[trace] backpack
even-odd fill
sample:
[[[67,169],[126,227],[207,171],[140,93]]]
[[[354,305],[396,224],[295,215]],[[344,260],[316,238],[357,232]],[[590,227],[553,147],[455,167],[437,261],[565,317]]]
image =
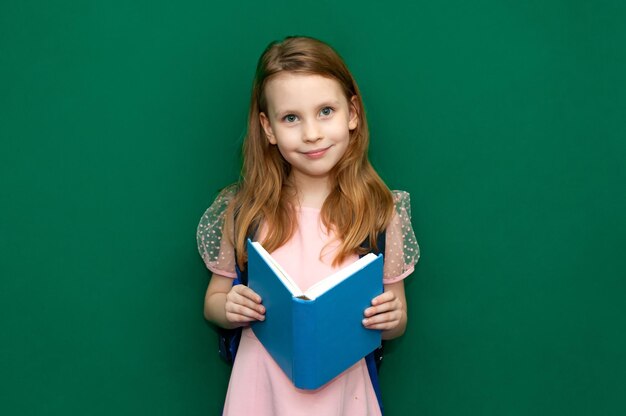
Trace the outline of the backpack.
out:
[[[242,331],[242,327],[231,329],[217,327],[219,355],[223,360],[232,365],[234,362],[240,341]],[[380,407],[382,412],[382,401],[380,389],[378,381],[378,372],[383,359],[383,341],[380,346],[365,357],[369,375]],[[377,251],[370,246],[368,238],[359,246],[367,250],[366,254],[370,252],[384,255],[385,251],[386,236],[386,232],[384,229],[377,237]],[[247,267],[242,271],[235,260],[237,278],[233,280],[233,285],[243,284],[248,285],[248,280]]]

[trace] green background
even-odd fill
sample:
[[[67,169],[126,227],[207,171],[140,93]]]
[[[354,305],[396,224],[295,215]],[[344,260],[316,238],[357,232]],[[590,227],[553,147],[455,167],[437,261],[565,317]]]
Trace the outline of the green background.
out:
[[[294,33],[318,37],[332,44],[347,61],[362,89],[372,133],[371,160],[390,187],[411,192],[414,226],[423,257],[407,284],[409,324],[406,336],[390,343],[381,375],[387,415],[626,415],[626,283],[626,118],[626,7],[623,1],[503,1],[295,2],[118,1],[3,1],[0,5],[0,411],[3,415],[132,414],[173,415],[217,415],[225,394],[229,368],[217,358],[215,333],[202,317],[203,298],[209,276],[196,250],[195,226],[219,189],[237,178],[251,82],[257,58],[268,42]]]

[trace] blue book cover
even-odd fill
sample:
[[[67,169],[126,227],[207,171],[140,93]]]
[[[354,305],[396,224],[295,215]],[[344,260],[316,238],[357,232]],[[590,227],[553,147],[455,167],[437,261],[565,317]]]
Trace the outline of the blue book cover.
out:
[[[256,336],[295,386],[302,389],[317,389],[356,363],[379,346],[381,342],[381,331],[366,329],[362,324],[364,310],[371,305],[371,300],[383,292],[383,259],[381,255],[369,254],[330,277],[316,288],[312,287],[304,295],[291,279],[261,246],[248,240],[248,276],[250,288],[260,295],[266,310],[266,320],[252,323],[251,327]],[[335,277],[339,277],[340,282],[324,286]]]

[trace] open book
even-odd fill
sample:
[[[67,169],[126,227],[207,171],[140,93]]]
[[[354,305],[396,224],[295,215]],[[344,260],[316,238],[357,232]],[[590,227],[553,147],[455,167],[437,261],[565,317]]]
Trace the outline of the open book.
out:
[[[369,254],[310,287],[306,292],[301,291],[292,279],[259,243],[248,240],[248,286],[260,295],[266,310],[266,320],[251,323],[253,332],[296,387],[304,389],[315,389],[322,386],[378,347],[381,341],[381,331],[366,329],[362,324],[364,310],[371,305],[371,300],[383,292],[383,259],[381,255]]]

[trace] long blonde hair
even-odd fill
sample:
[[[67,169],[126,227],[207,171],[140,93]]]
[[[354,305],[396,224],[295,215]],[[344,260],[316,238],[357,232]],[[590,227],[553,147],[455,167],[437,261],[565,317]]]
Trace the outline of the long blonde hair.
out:
[[[237,262],[241,268],[247,260],[246,240],[250,233],[264,225],[268,231],[261,244],[270,252],[286,243],[292,235],[297,225],[294,204],[296,193],[289,179],[291,167],[283,158],[276,146],[270,144],[261,126],[259,116],[260,112],[267,113],[267,102],[264,89],[269,78],[283,71],[324,76],[338,81],[349,103],[352,96],[357,96],[358,125],[350,134],[350,141],[346,152],[334,168],[332,174],[333,186],[321,209],[321,220],[328,229],[332,229],[341,242],[332,264],[337,265],[350,255],[364,252],[359,246],[369,237],[370,247],[376,247],[376,235],[386,228],[393,214],[394,206],[392,194],[368,161],[369,132],[362,100],[357,84],[340,56],[328,45],[316,39],[301,37],[286,37],[283,41],[270,43],[259,59],[253,84],[248,120],[248,128],[243,147],[243,166],[237,192],[227,211],[225,227],[234,227],[234,245],[237,252]]]

